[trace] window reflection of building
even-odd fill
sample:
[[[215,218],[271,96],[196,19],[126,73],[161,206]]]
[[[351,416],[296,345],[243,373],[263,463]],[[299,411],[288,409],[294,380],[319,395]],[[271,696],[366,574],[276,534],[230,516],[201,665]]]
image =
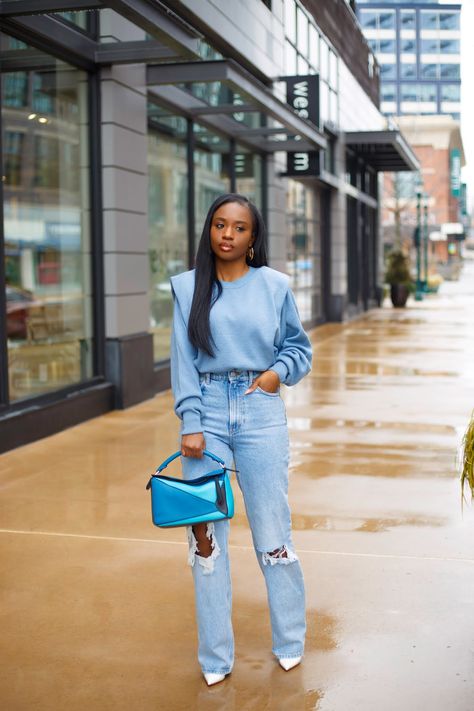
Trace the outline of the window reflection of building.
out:
[[[262,209],[262,158],[258,154],[254,154],[244,147],[237,144],[235,158],[236,192],[248,197],[260,209]]]
[[[193,126],[195,143],[194,154],[195,190],[195,220],[196,248],[201,235],[202,229],[209,207],[216,198],[223,193],[230,192],[230,174],[228,157],[230,153],[230,141],[212,132],[196,122]]]
[[[300,316],[306,322],[320,320],[322,315],[321,251],[319,193],[295,180],[289,179],[287,197],[287,255],[286,270],[290,277],[290,283],[294,292]]]
[[[188,232],[187,211],[188,189],[186,138],[186,122],[184,118],[170,114],[155,104],[149,104],[148,113],[149,121],[148,144],[148,195],[150,307],[150,329],[153,334],[154,356],[155,361],[160,361],[169,357],[170,336],[173,305],[169,277],[186,270],[188,263]]]
[[[19,71],[10,71],[2,76],[2,117],[5,177],[3,185],[4,199],[4,223],[9,383],[9,396],[11,401],[40,394],[82,381],[92,376],[92,312],[90,291],[89,206],[89,153],[87,136],[88,112],[86,74],[7,35],[0,35],[1,50],[25,50],[32,59],[32,68],[25,69],[25,61],[19,58]]]
[[[191,143],[188,123],[184,117],[174,115],[154,99],[148,103],[148,189],[150,330],[153,334],[155,362],[166,360],[169,356],[171,322],[173,305],[169,277],[186,270],[196,251],[209,207],[218,196],[231,191],[231,173],[235,178],[235,190],[245,195],[262,209],[263,199],[263,158],[239,143],[232,146],[229,139],[196,122],[190,124],[193,137]],[[189,203],[194,200],[194,246],[190,248],[188,216]],[[241,122],[252,126],[256,117],[242,112]],[[217,81],[207,97],[221,95],[223,90]],[[193,181],[189,180],[188,151],[192,151]],[[206,85],[192,85],[193,91],[203,92]],[[190,196],[188,192],[191,182],[194,186],[194,194]],[[231,101],[236,102],[237,95],[232,93]]]
[[[447,7],[423,9],[420,4],[414,9],[395,7],[387,9],[381,7],[382,2],[370,1],[366,3],[358,3],[358,17],[367,39],[381,67],[380,71],[382,100],[381,107],[383,112],[390,115],[447,113],[456,118],[460,111],[459,99],[444,100],[441,95],[446,81],[460,82],[460,4],[456,4],[450,11]],[[406,80],[416,82],[430,81],[436,83],[434,92],[430,90],[428,98],[423,95],[423,86],[415,82],[411,90]],[[412,5],[408,0],[399,0],[395,5]],[[418,98],[406,97],[414,92],[422,95]],[[386,81],[398,83],[388,85]]]

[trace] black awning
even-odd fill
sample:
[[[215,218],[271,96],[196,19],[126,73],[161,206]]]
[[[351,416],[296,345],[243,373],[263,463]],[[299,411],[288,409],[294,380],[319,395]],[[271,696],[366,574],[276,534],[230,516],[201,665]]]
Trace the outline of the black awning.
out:
[[[152,65],[147,66],[147,85],[151,93],[192,117],[198,117],[214,127],[262,151],[268,152],[281,151],[315,151],[326,148],[327,141],[322,131],[313,123],[298,116],[288,104],[277,98],[273,92],[232,59]],[[206,101],[202,90],[194,91],[194,87],[199,89],[205,84],[221,85],[229,88],[230,96],[238,99],[237,104],[226,99],[219,101],[218,93],[213,96],[213,103]],[[246,126],[242,120],[237,120],[238,114],[258,113],[256,123]],[[278,122],[279,126],[268,126],[267,119]]]
[[[361,158],[376,171],[390,172],[407,171],[416,171],[420,170],[420,164],[411,147],[399,130],[381,130],[379,131],[350,131],[345,133],[345,141],[347,146],[354,149]]]
[[[179,61],[199,58],[199,41],[202,36],[171,10],[160,3],[153,3],[148,0],[0,0],[0,18],[3,32],[10,32],[29,44],[33,36],[54,52],[66,53],[82,68],[93,70],[99,65],[104,65]],[[149,38],[137,41],[111,42],[99,42],[90,27],[86,30],[74,25],[57,14],[62,11],[99,10],[108,8],[119,14],[147,33]],[[36,69],[44,60],[37,51],[2,48],[2,67],[7,67],[7,71]]]

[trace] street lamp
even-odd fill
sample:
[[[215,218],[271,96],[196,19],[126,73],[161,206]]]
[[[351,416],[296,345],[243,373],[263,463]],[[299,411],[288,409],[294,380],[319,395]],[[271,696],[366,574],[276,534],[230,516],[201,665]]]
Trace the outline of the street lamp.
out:
[[[428,293],[428,264],[429,256],[428,245],[429,241],[428,228],[428,201],[429,197],[426,192],[424,195],[423,214],[424,218],[423,223],[423,239],[424,261],[424,272],[423,291]]]
[[[416,190],[416,214],[417,222],[415,230],[416,265],[417,272],[416,275],[416,283],[415,300],[419,301],[423,300],[423,287],[421,277],[421,240],[422,236],[421,225],[421,197],[422,193],[421,188],[421,181],[419,178]]]

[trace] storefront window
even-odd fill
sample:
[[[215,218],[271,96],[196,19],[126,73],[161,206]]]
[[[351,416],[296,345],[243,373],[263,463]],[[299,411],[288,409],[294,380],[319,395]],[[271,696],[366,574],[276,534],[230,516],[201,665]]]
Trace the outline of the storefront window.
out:
[[[289,179],[287,191],[287,255],[286,270],[290,277],[290,283],[293,290],[301,319],[306,322],[318,320],[322,315],[321,245],[320,234],[319,194],[315,189],[307,187],[297,181]]]
[[[2,76],[2,141],[4,149],[4,222],[7,328],[9,399],[15,401],[38,395],[80,382],[93,375],[91,265],[89,217],[89,120],[87,74],[2,33],[0,47],[8,61],[8,72]],[[27,54],[34,56],[34,64],[42,68],[28,67]],[[21,58],[21,49],[25,50],[25,58]]]
[[[195,142],[194,159],[195,181],[195,223],[196,249],[198,244],[207,212],[212,202],[221,194],[230,192],[230,164],[229,160],[230,150],[230,142],[225,138],[212,132],[202,125],[195,123],[194,128]]]
[[[235,160],[236,190],[237,192],[246,196],[260,209],[262,209],[262,159],[260,155],[250,152],[247,148],[237,145],[236,149]]]
[[[182,117],[173,115],[155,103],[148,103],[148,192],[150,331],[153,335],[154,357],[156,362],[169,358],[170,339],[173,304],[169,277],[184,271],[188,268],[188,227],[187,216],[188,180],[186,142],[186,120]]]

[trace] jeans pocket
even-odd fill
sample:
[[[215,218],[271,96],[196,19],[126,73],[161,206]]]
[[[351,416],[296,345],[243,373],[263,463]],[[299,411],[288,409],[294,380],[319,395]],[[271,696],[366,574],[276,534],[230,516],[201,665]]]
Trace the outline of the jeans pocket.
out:
[[[275,392],[272,392],[266,391],[262,388],[259,386],[256,387],[256,392],[258,392],[266,396],[271,397],[279,397],[280,393],[279,389]]]

